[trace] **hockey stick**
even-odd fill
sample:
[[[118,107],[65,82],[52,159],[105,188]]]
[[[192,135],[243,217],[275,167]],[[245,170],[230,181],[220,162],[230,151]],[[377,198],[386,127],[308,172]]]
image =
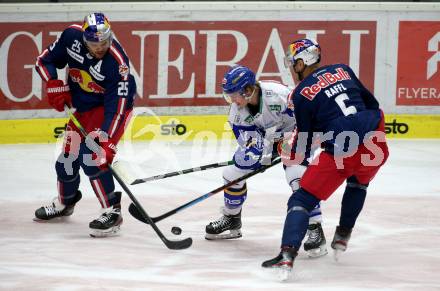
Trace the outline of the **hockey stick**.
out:
[[[182,170],[153,176],[146,178],[139,179],[135,179],[130,185],[134,185],[151,181],[156,180],[164,179],[170,177],[201,171],[232,165],[234,163],[231,159],[231,161],[222,162],[210,164]]]
[[[185,209],[194,205],[235,184],[251,177],[259,173],[263,172],[269,168],[281,162],[281,157],[276,157],[270,165],[265,165],[256,170],[242,176],[228,183],[190,201],[174,209],[159,216],[155,217],[151,217],[151,221],[158,222]],[[142,214],[135,204],[131,203],[129,207],[129,211],[132,216],[138,220],[148,224],[150,221],[145,219],[141,214]]]
[[[131,192],[118,174],[114,171],[113,167],[109,164],[108,166],[109,170],[113,176],[118,182],[132,201],[132,203],[137,209],[140,216],[141,217],[150,224],[159,237],[169,249],[173,249],[176,250],[181,249],[185,249],[191,246],[192,242],[192,237],[177,241],[168,240],[163,234],[152,219],[146,212],[138,201]],[[99,147],[92,138],[89,137],[87,133],[78,120],[73,114],[70,108],[66,104],[64,108],[69,117],[75,125],[80,131],[83,136],[93,147],[94,152],[99,152]]]

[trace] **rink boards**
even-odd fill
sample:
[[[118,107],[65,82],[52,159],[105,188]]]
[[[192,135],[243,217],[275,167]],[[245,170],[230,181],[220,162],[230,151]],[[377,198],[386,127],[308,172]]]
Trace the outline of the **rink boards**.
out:
[[[207,115],[185,116],[138,116],[133,117],[126,130],[124,139],[136,141],[146,140],[150,141],[154,140],[161,141],[189,141],[216,142],[219,140],[229,139],[233,138],[233,134],[227,121],[227,115]],[[57,138],[61,136],[68,120],[64,118],[58,118],[54,119],[31,119],[9,120],[0,120],[0,144],[29,143],[52,143],[57,141]],[[440,138],[440,115],[422,115],[390,114],[386,116],[386,129],[387,137],[394,138]]]
[[[241,2],[213,2],[208,3],[180,2],[176,3],[116,3],[10,4],[0,4],[0,117],[0,143],[52,143],[63,132],[66,123],[65,114],[57,112],[49,106],[43,83],[34,68],[35,59],[70,23],[80,23],[84,16],[92,10],[105,12],[111,20],[114,33],[130,57],[130,71],[137,83],[136,106],[148,111],[135,119],[125,138],[136,140],[208,140],[229,139],[232,135],[226,122],[227,106],[221,94],[221,79],[228,66],[238,63],[245,64],[255,71],[258,79],[276,80],[291,86],[297,85],[291,73],[284,65],[285,47],[294,39],[306,37],[317,39],[323,50],[322,65],[341,62],[349,65],[368,89],[374,93],[386,114],[388,136],[394,138],[439,138],[440,92],[440,5],[436,3],[378,3],[272,2]],[[60,70],[57,78],[66,79],[66,71]]]

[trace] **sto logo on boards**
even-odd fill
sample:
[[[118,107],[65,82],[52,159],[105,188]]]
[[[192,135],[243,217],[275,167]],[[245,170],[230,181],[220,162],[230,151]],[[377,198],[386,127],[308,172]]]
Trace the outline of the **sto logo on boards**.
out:
[[[167,124],[162,124],[160,128],[161,130],[161,134],[164,135],[182,135],[186,133],[187,129],[185,125],[183,124],[176,124],[174,120],[171,123]]]
[[[385,123],[385,133],[388,134],[406,134],[409,130],[409,126],[407,123],[401,122],[397,122],[396,119],[393,119],[393,121],[389,123]]]

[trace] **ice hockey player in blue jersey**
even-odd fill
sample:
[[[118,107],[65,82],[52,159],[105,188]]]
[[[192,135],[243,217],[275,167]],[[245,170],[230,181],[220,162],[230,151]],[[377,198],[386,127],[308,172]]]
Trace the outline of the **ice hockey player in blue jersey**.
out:
[[[295,127],[295,119],[292,112],[287,105],[287,100],[291,89],[276,81],[257,81],[254,73],[245,66],[238,65],[230,68],[224,76],[222,86],[225,98],[231,105],[228,120],[237,140],[239,146],[233,157],[234,165],[228,166],[223,172],[223,180],[227,183],[259,168],[265,162],[270,163],[270,158],[277,154],[277,147],[284,134],[292,133]],[[210,223],[206,226],[206,239],[210,240],[238,238],[242,236],[241,231],[241,217],[242,207],[247,195],[247,188],[246,181],[242,181],[224,190],[224,205],[222,209],[223,215],[217,220]],[[327,254],[325,238],[321,226],[321,211],[318,205],[309,215],[310,234],[305,246],[310,256],[316,257]],[[299,181],[306,168],[307,160],[300,165],[288,166],[284,167],[287,181],[293,192],[299,188]]]
[[[297,77],[301,81],[292,93],[289,100],[296,117],[297,127],[290,150],[282,153],[286,165],[300,163],[309,156],[314,144],[318,143],[323,150],[311,163],[305,172],[300,183],[300,189],[292,194],[289,200],[281,244],[281,251],[278,256],[262,263],[262,267],[282,269],[288,275],[292,269],[294,260],[300,248],[302,240],[306,233],[309,214],[321,200],[326,200],[345,181],[346,185],[341,206],[340,219],[331,246],[336,252],[345,251],[357,218],[363,207],[367,188],[370,182],[387,159],[388,153],[384,129],[384,117],[377,100],[361,83],[349,66],[342,64],[320,66],[321,48],[314,40],[300,39],[290,44],[286,54],[286,58],[290,68]]]
[[[88,177],[102,208],[101,216],[89,223],[91,237],[99,237],[112,235],[118,232],[122,221],[120,200],[122,193],[116,192],[113,177],[108,168],[112,161],[116,152],[116,146],[123,133],[132,111],[136,85],[133,77],[130,73],[129,60],[121,45],[115,40],[108,19],[101,13],[92,13],[86,16],[82,25],[71,25],[62,32],[61,36],[38,56],[35,68],[45,83],[49,104],[58,111],[63,111],[65,104],[76,109],[74,114],[90,136],[99,144],[101,152],[94,152],[87,145],[79,130],[71,121],[67,124],[62,153],[58,157],[55,167],[57,175],[58,195],[51,203],[36,210],[34,220],[49,220],[59,217],[72,215],[76,203],[81,199],[82,195],[79,190],[80,178],[79,171],[81,167]],[[57,69],[67,68],[68,75],[66,84],[58,78]]]

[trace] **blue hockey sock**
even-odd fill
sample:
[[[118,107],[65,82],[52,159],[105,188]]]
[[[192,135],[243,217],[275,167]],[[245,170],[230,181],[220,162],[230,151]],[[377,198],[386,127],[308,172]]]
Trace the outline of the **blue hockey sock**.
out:
[[[224,190],[224,203],[226,208],[231,210],[231,214],[238,214],[239,210],[245,201],[247,196],[247,187],[246,183],[240,188],[236,188],[230,187]],[[233,210],[237,209],[237,211]]]
[[[311,212],[310,210],[309,223],[321,223],[322,221],[322,214],[320,206],[320,204],[319,202]]]
[[[114,192],[115,188],[113,177],[110,171],[106,170],[107,171],[100,171],[97,175],[89,177],[93,189],[103,208],[107,208],[116,204],[120,203],[120,196],[115,194],[117,192]]]
[[[366,196],[366,192],[368,185],[360,184],[354,176],[347,178],[347,183],[343,197],[342,201],[341,212],[340,218],[339,225],[345,228],[349,228],[350,229],[354,227],[356,220],[362,209]]]
[[[293,193],[288,202],[288,209],[285,221],[283,233],[281,246],[287,246],[294,247],[297,249],[299,249],[304,238],[307,230],[310,213],[315,207],[319,202],[320,200],[301,188],[299,190]]]
[[[80,165],[78,160],[71,155],[67,157],[62,153],[58,158],[55,167],[57,175],[57,180],[58,194],[60,202],[65,205],[70,205],[74,203],[77,192],[79,187],[80,181],[79,169]]]

